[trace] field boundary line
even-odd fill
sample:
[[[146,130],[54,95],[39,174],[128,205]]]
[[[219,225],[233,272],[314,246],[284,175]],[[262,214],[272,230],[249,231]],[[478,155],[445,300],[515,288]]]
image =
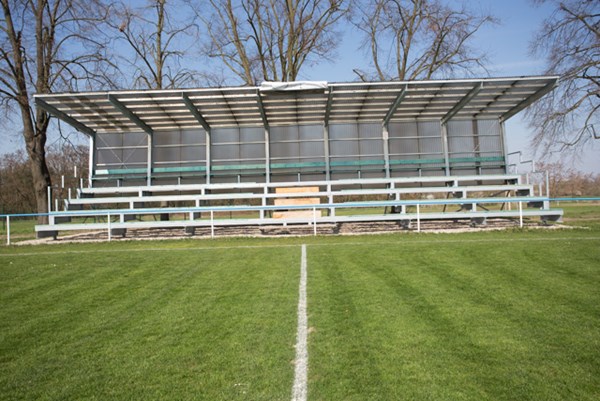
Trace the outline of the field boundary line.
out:
[[[298,323],[297,336],[295,365],[294,382],[292,389],[292,401],[306,401],[307,397],[307,383],[308,361],[308,350],[307,345],[308,329],[307,306],[307,267],[306,244],[302,244],[301,251],[301,261],[299,291],[298,312]]]
[[[318,247],[337,246],[354,246],[361,245],[365,246],[374,245],[400,245],[405,246],[415,244],[429,244],[452,243],[484,243],[507,242],[529,242],[574,241],[585,240],[589,241],[600,240],[600,237],[568,237],[546,238],[516,238],[490,239],[472,239],[448,240],[440,239],[405,241],[400,243],[391,241],[357,242],[321,243],[310,244],[312,246]]]
[[[143,248],[123,249],[109,249],[87,250],[46,251],[34,252],[0,253],[0,257],[5,256],[27,256],[46,255],[77,254],[102,253],[146,252],[179,251],[196,251],[219,250],[244,249],[278,248],[296,248],[299,244],[284,244],[280,245],[256,245],[224,246],[179,248],[157,247]]]

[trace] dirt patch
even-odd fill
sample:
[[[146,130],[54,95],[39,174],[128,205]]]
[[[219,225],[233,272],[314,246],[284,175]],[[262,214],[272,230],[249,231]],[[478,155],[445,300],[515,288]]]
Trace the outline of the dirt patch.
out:
[[[401,221],[381,221],[377,222],[350,222],[331,224],[318,224],[316,231],[316,235],[362,235],[401,232],[405,233],[418,232],[417,223],[414,221],[409,224]],[[214,237],[273,237],[296,236],[309,236],[315,234],[314,226],[307,224],[289,225],[214,227]],[[474,225],[467,221],[422,221],[420,225],[420,232],[441,233],[457,233],[491,231],[519,228],[519,221],[506,219],[488,219],[485,224]],[[211,238],[211,228],[199,227],[191,233],[179,228],[128,229],[124,236],[111,235],[111,241],[136,241],[193,238]],[[28,240],[15,243],[15,245],[30,245],[75,243],[108,242],[107,230],[57,236],[57,239],[49,238]],[[524,227],[528,229],[570,229],[575,228],[560,224],[542,225],[538,222],[525,220]]]

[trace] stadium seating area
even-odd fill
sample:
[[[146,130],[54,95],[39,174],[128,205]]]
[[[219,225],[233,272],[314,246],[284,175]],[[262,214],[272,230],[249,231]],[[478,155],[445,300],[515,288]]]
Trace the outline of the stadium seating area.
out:
[[[410,227],[412,222],[424,220],[466,220],[474,224],[484,224],[488,218],[504,218],[522,222],[523,218],[538,217],[543,222],[560,220],[563,211],[550,209],[547,197],[535,193],[535,187],[530,184],[522,184],[520,175],[500,174],[496,175],[482,175],[426,177],[299,182],[132,186],[85,188],[78,189],[76,197],[65,200],[64,210],[51,213],[49,224],[35,227],[39,237],[56,237],[60,231],[83,230],[110,230],[112,235],[125,235],[128,229],[141,228],[181,228],[192,234],[197,227],[315,224],[337,224],[348,222],[399,221],[405,227]],[[278,217],[276,212],[288,210],[314,211],[307,217]],[[315,199],[313,204],[292,204],[276,200],[292,198]],[[306,187],[315,188],[306,193]],[[283,187],[286,191],[276,191]]]
[[[562,211],[549,209],[548,194],[508,172],[510,154],[506,146],[505,122],[554,89],[558,76],[536,76],[446,80],[327,83],[321,81],[264,83],[255,87],[245,86],[146,91],[139,90],[35,95],[35,104],[89,137],[90,148],[88,188],[81,188],[50,215],[49,224],[37,226],[38,236],[55,237],[63,230],[101,230],[125,236],[131,228],[185,229],[188,234],[202,227],[236,226],[243,236],[245,227],[295,225],[333,225],[357,222],[397,221],[402,228],[419,227],[421,220],[483,224],[490,218],[516,219],[521,226],[524,218],[539,217],[543,222],[560,219]]]

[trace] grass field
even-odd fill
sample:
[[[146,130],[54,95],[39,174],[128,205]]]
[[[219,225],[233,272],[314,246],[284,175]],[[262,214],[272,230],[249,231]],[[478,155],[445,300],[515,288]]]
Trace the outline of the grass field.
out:
[[[595,400],[600,398],[600,233],[598,206],[567,211],[578,228],[559,230],[516,230],[455,234],[404,234],[368,236],[154,241],[10,247],[0,247],[0,400],[289,400],[293,383],[301,244],[307,245],[309,342],[308,400]]]

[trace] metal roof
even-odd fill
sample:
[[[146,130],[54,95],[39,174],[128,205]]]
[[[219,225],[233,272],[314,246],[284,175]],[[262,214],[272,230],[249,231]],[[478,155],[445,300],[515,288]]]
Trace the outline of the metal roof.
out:
[[[412,120],[440,120],[443,124],[451,119],[508,119],[553,89],[559,80],[557,76],[525,77],[422,81],[401,81],[358,83],[330,83],[307,88],[302,86],[279,90],[277,86],[234,87],[169,90],[120,91],[34,95],[37,105],[82,132],[92,135],[96,132],[115,133],[144,130],[150,134],[155,131],[200,128],[206,129],[224,127],[351,123],[356,122],[388,122]]]

